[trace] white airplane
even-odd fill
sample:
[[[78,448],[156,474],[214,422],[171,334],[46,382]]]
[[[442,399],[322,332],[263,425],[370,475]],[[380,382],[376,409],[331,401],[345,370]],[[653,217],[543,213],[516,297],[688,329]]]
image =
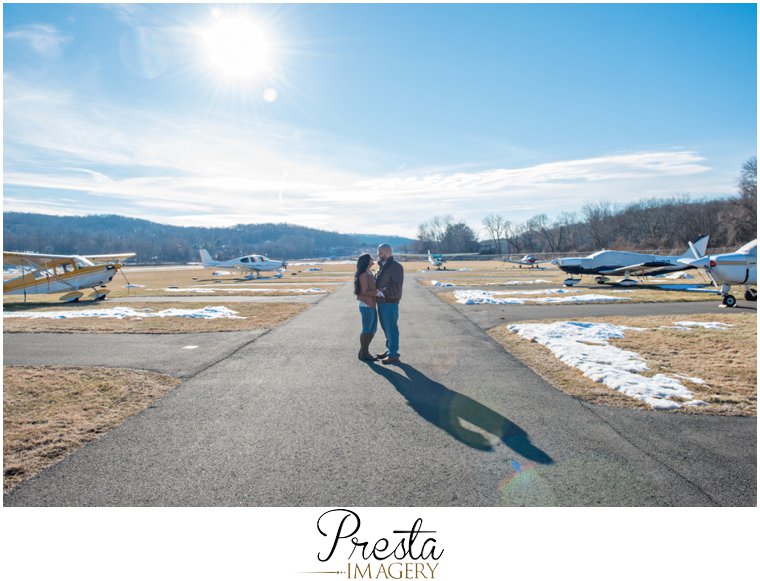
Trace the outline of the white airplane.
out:
[[[98,290],[96,287],[106,284],[112,280],[116,273],[123,265],[119,263],[120,259],[132,257],[135,253],[129,253],[102,255],[59,255],[22,252],[3,252],[4,265],[11,265],[22,267],[21,275],[3,282],[3,293],[13,295],[23,294],[25,298],[29,295],[66,293],[58,299],[64,302],[77,302],[84,294],[80,289],[92,288],[94,292],[88,298],[95,300],[103,300],[108,296],[109,290]]]
[[[699,256],[696,249],[692,249],[696,258],[688,259],[681,259],[680,261],[692,268],[699,268],[705,271],[719,291],[722,298],[722,305],[728,307],[734,307],[736,303],[735,297],[729,293],[731,285],[741,285],[745,288],[744,298],[748,301],[757,301],[757,290],[749,285],[757,285],[757,240],[753,240],[738,249],[733,253],[719,254],[707,256]]]
[[[283,261],[271,260],[266,257],[259,255],[248,255],[225,261],[217,261],[213,260],[207,250],[201,248],[200,253],[201,260],[204,268],[235,268],[248,274],[247,278],[259,277],[261,272],[280,271],[287,268],[287,262]],[[282,277],[282,273],[279,272],[273,276]]]
[[[514,260],[509,257],[505,258],[504,261],[509,263],[518,264],[521,269],[524,264],[532,268],[538,268],[538,264],[553,262],[550,260],[539,260],[533,255],[526,255],[521,258],[517,260]]]
[[[704,256],[709,240],[709,234],[698,238],[690,245],[690,249],[680,256],[665,256],[613,250],[602,250],[585,257],[558,258],[552,261],[562,270],[571,275],[579,275],[588,274],[597,275],[595,279],[598,284],[603,284],[609,282],[608,275],[622,275],[623,279],[616,284],[624,286],[632,286],[639,282],[629,277],[632,273],[635,276],[653,276],[664,273],[682,270],[689,268],[681,259],[689,259],[694,260],[692,252],[698,252],[700,257]],[[572,286],[582,280],[571,277],[562,282],[566,286]]]
[[[433,255],[428,249],[428,254],[393,254],[396,256],[410,258],[426,258],[430,264],[440,270],[442,265],[448,261],[448,259],[455,257],[470,256],[478,256],[478,253],[467,253],[445,254],[434,253]],[[442,269],[446,270],[445,265]]]

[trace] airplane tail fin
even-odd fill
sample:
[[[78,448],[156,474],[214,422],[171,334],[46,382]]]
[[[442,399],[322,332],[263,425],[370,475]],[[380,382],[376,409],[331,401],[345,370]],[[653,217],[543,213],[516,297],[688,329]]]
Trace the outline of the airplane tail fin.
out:
[[[709,235],[704,235],[689,243],[689,249],[679,258],[695,259],[699,259],[705,256],[709,240]]]
[[[209,253],[206,249],[200,249],[200,255],[201,261],[205,269],[206,268],[214,267],[217,263],[211,257]]]

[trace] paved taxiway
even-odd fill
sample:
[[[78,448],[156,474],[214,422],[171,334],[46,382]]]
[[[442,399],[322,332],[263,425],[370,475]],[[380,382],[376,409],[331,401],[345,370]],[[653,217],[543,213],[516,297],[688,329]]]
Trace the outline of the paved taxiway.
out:
[[[481,331],[492,325],[474,311],[444,304],[411,276],[401,306],[402,366],[391,367],[357,361],[359,315],[348,284],[287,323],[266,333],[220,333],[204,335],[5,335],[5,364],[30,363],[27,353],[36,353],[36,363],[94,364],[148,368],[179,375],[185,382],[150,408],[4,496],[5,505],[420,506],[567,505],[735,505],[756,505],[756,419],[691,415],[608,408],[583,403],[555,390]],[[515,312],[541,311],[544,317],[562,317],[566,308],[582,314],[578,307],[520,307]],[[625,314],[618,306],[589,305],[584,312]],[[705,312],[706,304],[692,303],[688,312]],[[489,315],[500,318],[509,312],[497,306]],[[381,348],[381,332],[372,347]]]

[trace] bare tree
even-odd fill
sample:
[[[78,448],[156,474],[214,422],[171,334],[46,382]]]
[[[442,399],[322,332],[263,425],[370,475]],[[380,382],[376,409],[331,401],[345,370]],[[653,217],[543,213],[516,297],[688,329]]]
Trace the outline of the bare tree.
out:
[[[600,201],[585,204],[582,211],[585,221],[595,245],[599,249],[604,248],[608,246],[612,240],[612,231],[610,227],[611,219],[615,213],[613,204],[608,201]]]
[[[443,216],[436,216],[430,221],[419,225],[418,230],[419,252],[425,252],[429,250],[432,252],[444,252],[443,245],[447,230],[454,222],[452,215],[445,215]]]
[[[505,218],[497,214],[489,214],[484,218],[482,222],[495,246],[497,255],[502,253],[501,239],[506,238],[510,224]]]

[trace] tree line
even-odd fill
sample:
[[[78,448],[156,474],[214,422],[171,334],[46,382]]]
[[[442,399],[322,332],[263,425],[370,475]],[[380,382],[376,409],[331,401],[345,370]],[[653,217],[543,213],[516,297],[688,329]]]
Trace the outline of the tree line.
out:
[[[364,234],[345,234],[286,224],[249,224],[222,228],[200,227],[183,227],[159,224],[150,221],[114,215],[86,216],[56,216],[28,213],[6,212],[3,221],[4,250],[27,251],[50,254],[102,254],[112,252],[136,252],[136,261],[143,263],[181,263],[199,261],[199,250],[204,247],[214,258],[227,259],[254,253],[284,259],[339,256],[352,256],[364,251],[373,250],[381,243],[387,242],[397,248],[414,242],[409,238]]]

